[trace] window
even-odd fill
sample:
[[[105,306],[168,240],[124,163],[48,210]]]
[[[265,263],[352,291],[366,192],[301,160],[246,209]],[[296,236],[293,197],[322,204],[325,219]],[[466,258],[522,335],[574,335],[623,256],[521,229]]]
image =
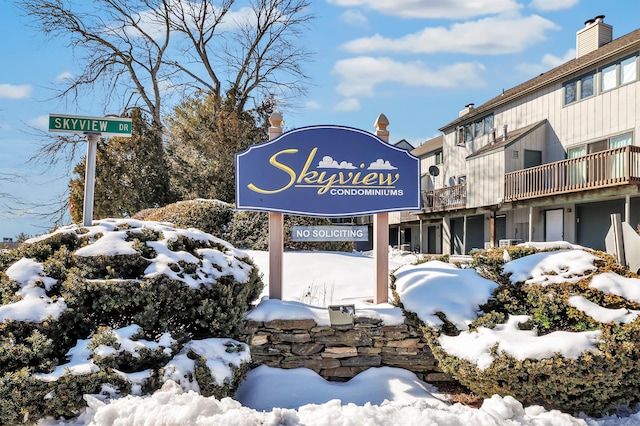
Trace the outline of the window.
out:
[[[623,85],[635,81],[637,77],[636,57],[631,57],[621,62],[620,67],[621,76],[620,77],[620,84]]]
[[[624,133],[626,134],[619,135],[585,144],[572,147],[567,150],[567,156],[569,159],[576,158],[589,154],[631,145],[633,141],[632,133]]]
[[[594,75],[592,74],[582,78],[580,81],[580,100],[594,95]]]
[[[435,165],[439,165],[443,163],[443,151],[441,150],[437,151],[436,151],[434,155],[435,159],[434,158]]]
[[[620,178],[625,176],[627,171],[627,162],[625,152],[621,152],[612,154],[610,164],[603,169],[598,159],[594,159],[586,161],[581,160],[573,162],[569,166],[568,182],[570,185],[581,184],[588,181],[595,181],[604,178]],[[627,133],[619,135],[570,148],[567,151],[568,159],[577,159],[586,155],[608,150],[624,147],[633,143],[633,138],[632,133]]]
[[[565,105],[568,104],[572,103],[578,100],[577,97],[577,81],[575,81],[565,84]]]
[[[632,56],[603,68],[601,72],[602,76],[602,80],[601,87],[603,92],[609,90],[613,89],[619,86],[636,81],[638,76],[637,65],[637,56]]]
[[[595,94],[594,89],[594,78],[595,74],[592,73],[581,77],[575,80],[569,82],[564,85],[564,96],[565,94],[564,104],[567,105],[577,101],[583,99],[593,96]]]
[[[458,129],[457,144],[462,145],[486,134],[492,133],[493,125],[493,115],[489,115],[460,127]]]
[[[616,83],[617,79],[616,77],[617,65],[614,64],[602,70],[602,90],[605,91],[610,90],[616,87]]]
[[[489,115],[483,119],[484,125],[484,130],[483,128],[484,134],[490,134],[493,129],[493,115]]]

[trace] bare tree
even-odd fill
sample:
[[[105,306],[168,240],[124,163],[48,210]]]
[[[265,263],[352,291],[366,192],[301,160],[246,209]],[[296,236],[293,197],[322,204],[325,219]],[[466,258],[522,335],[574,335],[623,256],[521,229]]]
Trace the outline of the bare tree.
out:
[[[282,103],[294,96],[304,92],[307,79],[302,66],[310,61],[312,54],[299,41],[302,33],[312,21],[308,0],[93,0],[14,0],[31,20],[36,28],[48,37],[66,40],[81,65],[81,72],[67,80],[57,94],[60,99],[79,102],[83,94],[96,92],[104,95],[103,109],[122,111],[121,115],[126,115],[136,107],[149,115],[152,128],[159,133],[164,132],[164,112],[170,110],[180,100],[195,94],[215,97],[232,103],[239,114],[254,108],[260,110],[277,100]],[[54,136],[44,132],[39,135],[44,141],[41,149],[30,161],[53,165],[64,160],[70,168],[82,157],[84,135]],[[54,212],[57,219],[68,210],[63,206]]]
[[[305,74],[301,66],[310,60],[312,54],[296,41],[313,18],[308,12],[308,0],[251,0],[242,2],[234,0],[96,0],[92,2],[73,0],[15,0],[45,35],[70,39],[69,46],[79,57],[84,71],[71,79],[58,96],[77,100],[82,89],[93,90],[99,87],[107,96],[105,103],[119,102],[123,110],[138,106],[151,116],[153,125],[162,127],[163,96],[169,91],[178,89],[188,93],[195,91],[235,98],[239,109],[244,109],[251,98],[258,104],[265,97],[277,96],[279,100],[304,91]]]

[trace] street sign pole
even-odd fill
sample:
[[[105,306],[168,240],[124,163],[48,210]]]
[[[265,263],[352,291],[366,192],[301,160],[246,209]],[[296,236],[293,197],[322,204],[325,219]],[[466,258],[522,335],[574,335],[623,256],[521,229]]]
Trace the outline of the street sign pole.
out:
[[[84,193],[83,216],[83,226],[87,227],[92,225],[94,198],[95,178],[95,174],[97,150],[97,143],[101,134],[91,133],[87,133],[88,140],[86,161]]]

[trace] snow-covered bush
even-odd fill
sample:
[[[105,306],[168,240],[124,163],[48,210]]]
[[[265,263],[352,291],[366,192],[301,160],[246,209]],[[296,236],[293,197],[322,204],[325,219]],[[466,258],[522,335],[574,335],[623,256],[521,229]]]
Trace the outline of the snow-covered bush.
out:
[[[210,234],[219,238],[225,239],[225,232],[234,215],[234,210],[232,206],[224,202],[216,200],[196,199],[174,203],[157,209],[146,209],[136,214],[135,218],[143,220],[165,222],[172,223],[174,226],[182,228],[195,228]]]
[[[619,265],[607,254],[565,244],[561,249],[551,249],[542,245],[529,244],[525,246],[477,251],[473,268],[462,269],[440,262],[430,262],[403,267],[394,272],[392,288],[397,301],[412,317],[422,325],[432,350],[442,369],[478,395],[487,398],[495,394],[512,396],[526,404],[537,404],[571,413],[584,412],[595,416],[615,409],[621,404],[632,404],[640,400],[640,278]],[[419,305],[413,303],[414,295],[429,291],[431,303]]]
[[[197,199],[174,203],[161,208],[153,209],[146,209],[138,213],[134,217],[141,220],[167,222],[182,228],[196,228],[226,241],[238,248],[256,250],[268,250],[269,240],[268,212],[236,211],[232,205],[216,200]],[[307,226],[332,225],[331,219],[325,218],[285,215],[284,220],[285,249],[294,250],[316,250],[352,252],[355,245],[351,242],[291,242],[291,226]]]
[[[97,394],[113,397],[130,393],[150,393],[170,379],[186,389],[221,398],[233,395],[248,368],[250,357],[248,346],[238,341],[243,315],[261,292],[263,285],[257,269],[247,257],[227,242],[195,229],[178,229],[163,223],[125,219],[109,219],[94,222],[92,227],[69,226],[29,241],[18,249],[0,255],[0,424],[14,424],[49,416],[74,416],[85,405],[83,394]]]

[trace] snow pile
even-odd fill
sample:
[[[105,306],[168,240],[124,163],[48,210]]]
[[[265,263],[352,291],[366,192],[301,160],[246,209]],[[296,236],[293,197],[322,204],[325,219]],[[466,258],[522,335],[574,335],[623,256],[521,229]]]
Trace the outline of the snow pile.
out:
[[[497,284],[482,277],[474,269],[460,269],[453,265],[437,261],[431,261],[420,264],[403,266],[394,273],[396,290],[406,310],[416,313],[425,323],[433,327],[440,327],[444,322],[435,314],[442,313],[459,329],[464,330],[468,329],[469,323],[476,319],[481,305],[485,304],[491,296],[492,292],[497,288]]]
[[[52,299],[45,293],[57,284],[57,280],[43,275],[44,269],[42,264],[32,259],[22,257],[5,271],[8,278],[17,282],[21,288],[15,293],[21,300],[0,306],[0,321],[18,321],[34,323],[40,323],[50,317],[56,320],[67,307],[63,298]]]

